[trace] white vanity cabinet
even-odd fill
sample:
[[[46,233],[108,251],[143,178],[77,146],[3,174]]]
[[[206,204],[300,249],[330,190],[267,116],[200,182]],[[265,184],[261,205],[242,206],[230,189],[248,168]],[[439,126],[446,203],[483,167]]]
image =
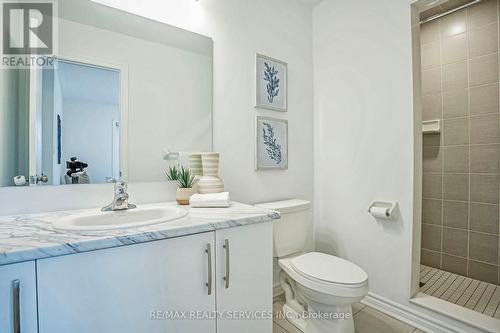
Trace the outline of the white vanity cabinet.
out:
[[[37,263],[39,333],[93,333],[98,332],[115,333],[135,333],[139,332],[158,333],[247,333],[272,333],[272,318],[268,317],[272,309],[272,223],[262,223],[170,239],[40,260]]]
[[[36,284],[35,261],[0,266],[0,332],[27,333],[37,333],[37,314],[36,291]]]
[[[215,283],[214,232],[201,234],[85,253],[41,260],[38,263],[38,287],[39,333],[94,333],[98,332],[115,333],[136,333],[193,332],[216,333],[216,322],[210,319],[184,320],[180,317],[182,311],[194,310],[211,312],[215,311]],[[179,319],[168,318],[168,314],[178,311]],[[208,285],[210,273],[212,286]]]
[[[265,223],[226,229],[216,231],[217,265],[217,310],[225,314],[217,323],[217,333],[272,333],[272,318],[265,319],[272,311],[272,282],[273,278],[272,265],[273,242],[272,235],[272,223]]]

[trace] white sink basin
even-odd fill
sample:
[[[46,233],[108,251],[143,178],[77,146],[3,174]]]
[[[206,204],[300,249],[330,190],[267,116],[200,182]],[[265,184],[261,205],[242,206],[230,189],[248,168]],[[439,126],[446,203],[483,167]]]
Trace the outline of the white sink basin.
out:
[[[164,223],[187,216],[188,212],[182,208],[171,206],[173,207],[140,207],[135,209],[120,211],[104,212],[98,211],[91,213],[72,215],[62,218],[54,223],[54,228],[58,229],[76,231],[97,231],[119,229],[144,226]]]

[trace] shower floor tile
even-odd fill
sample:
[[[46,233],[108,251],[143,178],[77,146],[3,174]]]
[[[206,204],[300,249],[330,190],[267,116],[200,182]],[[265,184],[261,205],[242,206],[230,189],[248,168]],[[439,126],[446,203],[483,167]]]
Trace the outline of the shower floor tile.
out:
[[[473,279],[423,265],[421,265],[420,274],[421,292],[453,303],[486,315],[495,318],[500,319],[500,286]]]

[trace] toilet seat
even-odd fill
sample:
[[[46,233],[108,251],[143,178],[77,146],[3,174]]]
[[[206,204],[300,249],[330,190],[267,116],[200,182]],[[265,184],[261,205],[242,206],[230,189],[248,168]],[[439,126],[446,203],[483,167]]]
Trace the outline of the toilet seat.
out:
[[[345,285],[359,285],[366,281],[368,277],[366,273],[356,265],[346,260],[327,254],[316,252],[311,252],[292,258],[291,261],[291,265],[296,271],[309,277],[315,280],[319,280],[328,283],[333,283]]]
[[[353,297],[364,295],[368,292],[368,278],[366,272],[353,263],[337,257],[322,253],[315,252],[311,252],[294,257],[281,259],[279,261],[280,267],[294,280],[298,283],[312,290],[334,296]]]

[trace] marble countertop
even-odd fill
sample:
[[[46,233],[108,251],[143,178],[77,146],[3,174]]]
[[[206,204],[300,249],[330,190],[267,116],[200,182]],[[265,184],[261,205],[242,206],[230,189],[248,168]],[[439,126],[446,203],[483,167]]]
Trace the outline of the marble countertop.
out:
[[[0,265],[3,265],[32,260],[91,251],[171,238],[193,234],[246,225],[271,221],[279,218],[279,213],[239,203],[233,202],[229,208],[193,208],[187,207],[188,215],[180,219],[160,224],[122,229],[89,232],[60,230],[53,227],[53,223],[59,219],[66,216],[92,212],[98,209],[88,210],[64,211],[14,216],[0,216]],[[176,206],[175,203],[141,205],[141,207],[149,207]]]

